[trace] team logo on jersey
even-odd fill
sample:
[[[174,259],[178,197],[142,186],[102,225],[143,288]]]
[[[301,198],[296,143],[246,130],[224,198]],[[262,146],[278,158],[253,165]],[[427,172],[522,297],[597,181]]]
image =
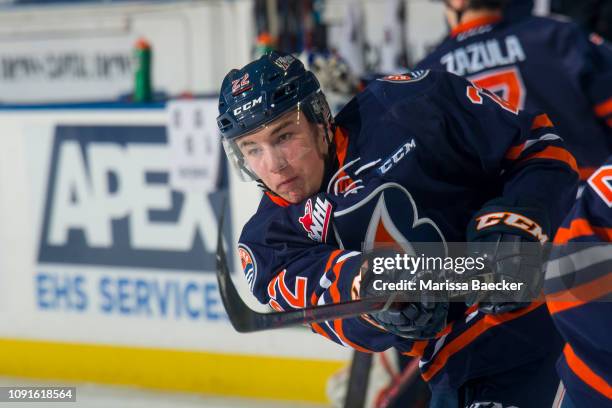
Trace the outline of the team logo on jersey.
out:
[[[397,183],[386,183],[372,190],[363,198],[347,208],[341,209],[337,208],[334,213],[334,226],[338,232],[337,238],[345,248],[354,247],[362,247],[365,252],[381,246],[399,248],[408,255],[418,253],[415,243],[442,243],[437,249],[446,253],[446,241],[440,229],[432,219],[419,215],[416,203],[407,189]]]
[[[254,284],[257,276],[257,268],[255,260],[251,250],[247,246],[243,244],[239,244],[238,248],[238,252],[241,263],[242,268],[248,283],[250,290],[253,291]]]
[[[309,238],[317,242],[325,243],[327,239],[327,234],[332,212],[332,204],[326,199],[322,200],[320,197],[316,197],[314,204],[312,199],[308,199],[305,205],[305,213],[298,220],[307,233]]]
[[[418,71],[413,71],[403,74],[393,75],[389,75],[378,79],[379,81],[392,82],[399,82],[401,83],[414,82],[418,81],[426,77],[430,70],[416,70]]]
[[[249,79],[249,75],[250,74],[246,73],[240,78],[235,80],[232,80],[232,95],[236,95],[244,92],[250,89],[251,89],[252,85],[250,83]]]

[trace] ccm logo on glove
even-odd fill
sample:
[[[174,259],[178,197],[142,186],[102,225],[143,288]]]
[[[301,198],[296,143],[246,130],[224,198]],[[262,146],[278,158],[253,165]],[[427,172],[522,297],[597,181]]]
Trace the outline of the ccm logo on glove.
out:
[[[496,212],[492,213],[487,213],[475,219],[478,221],[476,228],[479,231],[483,229],[491,227],[498,224],[503,221],[506,225],[523,230],[536,238],[539,242],[544,243],[548,241],[549,237],[543,233],[542,227],[534,221],[522,215],[510,212]]]

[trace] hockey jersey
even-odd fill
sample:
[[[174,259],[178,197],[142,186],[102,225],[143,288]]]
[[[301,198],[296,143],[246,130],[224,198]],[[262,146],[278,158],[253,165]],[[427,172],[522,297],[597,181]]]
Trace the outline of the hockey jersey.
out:
[[[457,26],[433,52],[417,65],[417,69],[442,69],[466,77],[477,85],[489,89],[516,106],[530,110],[542,110],[548,114],[566,143],[567,147],[575,157],[579,166],[581,179],[584,180],[612,154],[612,47],[595,33],[589,36],[574,23],[548,18],[528,16],[516,19],[502,19],[498,17],[487,17]]]
[[[568,394],[577,407],[612,407],[612,341],[609,334],[612,322],[612,248],[612,156],[605,165],[597,170],[589,179],[583,194],[559,229],[554,240],[554,250],[547,269],[545,288],[547,304],[554,321],[567,342],[559,361],[557,367]]]
[[[578,180],[576,164],[546,115],[520,112],[493,94],[475,87],[463,78],[444,72],[422,71],[377,79],[349,102],[337,116],[333,150],[334,164],[328,167],[319,193],[301,203],[291,204],[269,192],[263,196],[256,213],[243,228],[238,249],[250,288],[259,301],[278,310],[349,301],[357,296],[356,279],[361,263],[360,252],[374,242],[464,242],[469,221],[485,202],[497,197],[509,199],[529,198],[546,207],[552,231],[559,225],[574,199]],[[463,303],[451,303],[449,323],[436,339],[425,341],[410,341],[377,328],[364,318],[343,319],[312,325],[312,330],[337,343],[364,352],[380,351],[394,347],[407,354],[421,357],[422,376],[435,386],[456,389],[469,378],[501,371],[541,357],[550,351],[543,340],[556,331],[542,301],[519,311],[495,316],[484,315],[475,308],[467,310]]]

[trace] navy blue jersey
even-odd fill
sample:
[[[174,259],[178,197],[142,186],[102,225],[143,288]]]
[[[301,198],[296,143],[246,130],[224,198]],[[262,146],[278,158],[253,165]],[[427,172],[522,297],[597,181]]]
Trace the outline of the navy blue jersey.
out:
[[[574,200],[578,178],[576,164],[546,115],[520,112],[487,91],[479,90],[463,78],[444,72],[423,71],[375,80],[361,93],[350,101],[337,117],[334,144],[334,164],[329,167],[319,193],[301,203],[291,204],[270,193],[264,195],[256,213],[245,226],[240,238],[239,251],[250,287],[259,301],[279,310],[347,301],[358,297],[360,253],[374,242],[450,242],[465,241],[467,225],[475,213],[489,200],[500,197],[510,200],[528,198],[545,210],[551,225],[548,236],[557,228]],[[547,310],[541,302],[519,311],[495,316],[488,316],[459,304],[452,304],[448,326],[432,341],[411,341],[391,334],[373,324],[367,317],[331,321],[311,325],[314,331],[339,344],[362,351],[380,351],[393,347],[411,355],[420,356],[423,377],[436,386],[457,388],[469,378],[501,371],[541,357],[549,351],[542,339],[549,338],[555,330]]]
[[[555,238],[553,255],[547,270],[545,289],[548,307],[559,330],[567,342],[557,366],[568,393],[575,405],[581,407],[612,407],[612,340],[609,335],[612,324],[612,251],[612,157],[607,163],[596,171],[589,179],[583,194],[559,229]]]
[[[578,163],[583,181],[612,154],[612,48],[600,37],[594,34],[589,37],[576,24],[553,19],[530,16],[512,20],[503,20],[499,17],[490,17],[476,20],[457,27],[433,52],[417,65],[418,69],[428,68],[445,70],[466,77],[477,85],[491,90],[518,107],[530,110],[541,109],[549,115]]]

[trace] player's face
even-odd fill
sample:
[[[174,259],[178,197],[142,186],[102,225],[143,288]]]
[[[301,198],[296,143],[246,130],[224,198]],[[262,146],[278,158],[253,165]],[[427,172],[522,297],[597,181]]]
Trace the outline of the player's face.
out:
[[[274,192],[291,203],[297,203],[316,193],[321,186],[324,170],[324,160],[327,153],[327,146],[323,127],[309,123],[303,112],[293,111],[282,116],[257,132],[238,139],[237,144],[248,165],[263,182]]]

